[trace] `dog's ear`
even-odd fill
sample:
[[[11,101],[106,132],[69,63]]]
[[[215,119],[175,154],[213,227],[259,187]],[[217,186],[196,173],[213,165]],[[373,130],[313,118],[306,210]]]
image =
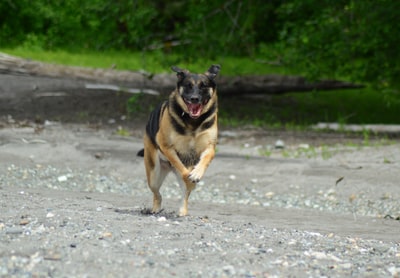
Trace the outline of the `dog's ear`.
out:
[[[219,65],[212,65],[205,74],[208,78],[212,80],[216,77],[219,72],[221,68],[221,66]]]
[[[188,70],[184,69],[182,69],[176,66],[172,66],[171,69],[175,72],[177,73],[178,80],[181,81],[184,79],[189,72]]]

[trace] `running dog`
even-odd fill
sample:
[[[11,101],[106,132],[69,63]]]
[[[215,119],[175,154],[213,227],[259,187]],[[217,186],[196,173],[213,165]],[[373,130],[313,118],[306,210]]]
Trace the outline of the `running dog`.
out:
[[[215,79],[220,70],[220,65],[213,65],[203,74],[194,74],[185,69],[174,66],[170,69],[177,73],[177,86],[167,100],[163,102],[150,114],[144,137],[144,149],[137,154],[144,156],[144,160],[148,185],[153,194],[153,202],[152,213],[158,213],[161,209],[162,197],[160,193],[160,188],[165,178],[170,171],[174,172],[183,191],[182,204],[179,211],[180,217],[188,214],[188,200],[191,192],[202,178],[207,168],[214,157],[218,134],[217,125],[217,95]]]

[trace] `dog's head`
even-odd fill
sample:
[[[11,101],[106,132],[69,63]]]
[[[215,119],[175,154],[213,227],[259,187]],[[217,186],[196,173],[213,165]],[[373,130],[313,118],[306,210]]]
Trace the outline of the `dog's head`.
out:
[[[206,105],[216,92],[216,84],[214,80],[220,70],[220,65],[213,65],[203,74],[191,74],[188,70],[173,66],[172,70],[176,72],[178,78],[177,89],[186,107],[184,108],[191,118],[196,119],[201,115]]]

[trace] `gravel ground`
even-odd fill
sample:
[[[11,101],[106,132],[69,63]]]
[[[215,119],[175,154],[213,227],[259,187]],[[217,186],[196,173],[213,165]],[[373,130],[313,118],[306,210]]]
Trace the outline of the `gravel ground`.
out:
[[[400,167],[400,146],[396,141],[378,140],[364,142],[359,138],[338,137],[321,133],[314,135],[279,133],[266,134],[260,131],[238,130],[222,132],[217,156],[190,199],[188,217],[176,217],[180,192],[173,176],[168,177],[163,187],[164,211],[157,215],[147,215],[146,210],[151,204],[151,194],[146,185],[143,163],[135,154],[141,147],[141,126],[133,127],[130,136],[118,136],[115,132],[116,128],[94,128],[83,124],[69,125],[49,122],[42,126],[28,123],[21,126],[7,118],[0,126],[0,192],[1,196],[0,233],[0,277],[153,277],[160,274],[164,277],[344,277],[400,277],[400,189],[398,180]]]

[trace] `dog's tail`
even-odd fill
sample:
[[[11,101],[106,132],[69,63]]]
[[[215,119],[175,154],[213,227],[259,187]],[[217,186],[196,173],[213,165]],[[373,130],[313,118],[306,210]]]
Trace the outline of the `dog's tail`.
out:
[[[137,156],[142,157],[144,157],[144,149],[142,149],[137,152]]]

